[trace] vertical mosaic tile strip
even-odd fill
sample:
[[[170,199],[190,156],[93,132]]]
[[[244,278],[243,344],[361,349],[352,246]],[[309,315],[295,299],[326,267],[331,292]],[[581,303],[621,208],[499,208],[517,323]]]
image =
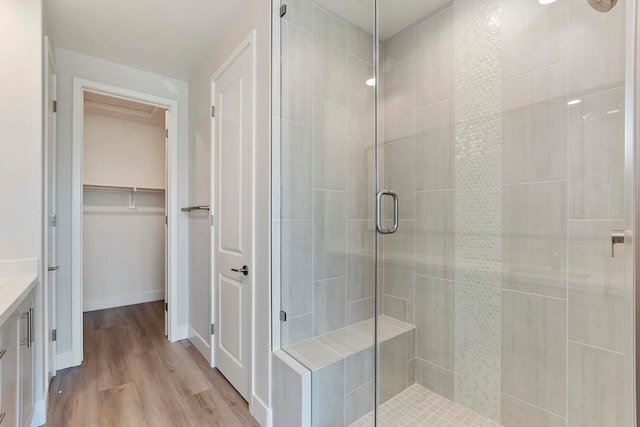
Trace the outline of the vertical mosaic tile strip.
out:
[[[501,38],[502,0],[455,0],[455,188],[455,379],[454,392],[456,402],[498,422],[500,418],[501,374],[501,308],[502,258],[501,238],[502,216],[502,160],[501,101],[502,95]]]

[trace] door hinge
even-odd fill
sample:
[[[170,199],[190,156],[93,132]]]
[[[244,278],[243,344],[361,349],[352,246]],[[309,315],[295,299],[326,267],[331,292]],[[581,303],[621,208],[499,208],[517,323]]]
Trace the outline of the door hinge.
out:
[[[287,9],[286,4],[282,4],[280,8],[280,17],[282,18],[286,13]]]
[[[52,331],[51,329],[51,341],[53,342],[57,341],[57,329],[53,329]]]
[[[167,139],[169,135],[168,130],[169,129],[165,129],[165,135]]]
[[[215,117],[215,108],[213,105],[211,108],[211,117]]]
[[[284,311],[280,311],[280,321],[286,322],[287,320],[287,313]]]
[[[53,100],[52,103],[52,111],[55,113],[57,113],[57,100]]]
[[[165,215],[165,225],[168,225],[168,216]]]
[[[54,227],[57,226],[57,218],[56,214],[51,214],[49,217],[49,225],[50,227]]]
[[[165,302],[165,311],[168,311],[168,302]]]
[[[211,335],[214,335],[215,333],[215,325],[213,322],[211,325]]]

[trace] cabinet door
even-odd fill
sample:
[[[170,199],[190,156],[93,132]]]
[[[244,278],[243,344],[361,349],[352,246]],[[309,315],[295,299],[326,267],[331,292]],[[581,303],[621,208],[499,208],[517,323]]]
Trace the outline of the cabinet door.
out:
[[[1,398],[0,411],[5,414],[2,422],[1,427],[18,427],[18,324],[18,320],[15,316],[11,316],[2,326],[2,345],[1,349],[5,351],[0,361],[1,367],[1,389],[0,394]]]
[[[34,368],[33,333],[34,329],[33,314],[33,294],[30,294],[21,305],[18,311],[20,326],[19,361],[20,371],[20,403],[19,407],[20,419],[20,426],[25,427],[29,427],[32,416],[33,406],[33,382],[34,378],[33,374]]]

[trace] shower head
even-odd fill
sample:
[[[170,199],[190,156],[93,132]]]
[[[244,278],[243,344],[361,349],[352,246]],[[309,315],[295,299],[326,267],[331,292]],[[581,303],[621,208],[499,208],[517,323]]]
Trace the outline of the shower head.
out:
[[[607,12],[611,10],[616,4],[618,0],[587,0],[590,5],[596,10],[600,12]]]

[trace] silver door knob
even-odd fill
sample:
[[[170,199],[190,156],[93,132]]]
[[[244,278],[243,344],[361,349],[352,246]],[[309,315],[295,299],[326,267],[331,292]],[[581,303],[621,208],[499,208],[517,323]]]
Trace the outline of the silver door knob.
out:
[[[241,273],[246,276],[249,274],[249,270],[247,265],[243,265],[241,269],[232,269],[234,268],[230,269],[235,272]]]

